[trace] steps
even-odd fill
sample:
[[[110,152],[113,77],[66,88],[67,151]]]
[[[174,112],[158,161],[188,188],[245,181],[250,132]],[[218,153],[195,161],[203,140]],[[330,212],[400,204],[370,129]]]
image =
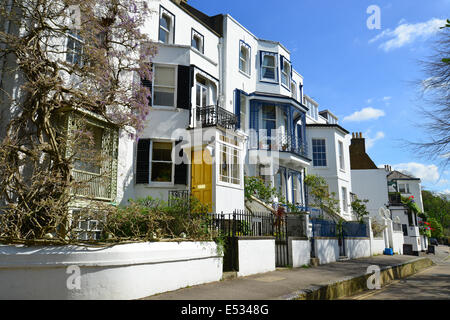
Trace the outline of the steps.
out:
[[[338,260],[338,262],[349,261],[350,260],[348,256],[340,256]]]

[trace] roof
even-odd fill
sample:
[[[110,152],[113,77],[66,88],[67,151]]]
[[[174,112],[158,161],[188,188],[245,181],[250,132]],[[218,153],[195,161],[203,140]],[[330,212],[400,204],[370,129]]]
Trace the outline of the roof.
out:
[[[307,127],[332,127],[336,128],[340,130],[346,134],[349,134],[349,131],[348,131],[339,125],[337,124],[306,124]]]
[[[420,182],[420,179],[404,173],[394,170],[387,175],[388,180],[419,180]]]

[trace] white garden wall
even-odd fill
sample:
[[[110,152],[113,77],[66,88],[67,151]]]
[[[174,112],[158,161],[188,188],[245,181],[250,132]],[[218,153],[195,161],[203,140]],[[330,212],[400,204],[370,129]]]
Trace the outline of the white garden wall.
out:
[[[239,267],[238,276],[245,276],[273,271],[276,269],[275,243],[275,239],[271,237],[265,238],[254,238],[238,237],[238,251]]]
[[[345,251],[348,258],[353,259],[364,257],[369,257],[370,255],[370,239],[368,238],[345,238]]]
[[[140,243],[120,245],[109,247],[84,247],[78,246],[46,247],[0,246],[0,299],[136,299],[189,286],[218,281],[222,278],[223,261],[217,250],[217,245],[212,242],[158,242],[156,243]],[[76,277],[78,269],[80,277]]]
[[[318,258],[320,264],[325,264],[337,261],[339,258],[339,248],[338,239],[334,238],[315,238],[314,241],[316,258]]]
[[[309,240],[304,238],[289,237],[289,248],[290,260],[292,263],[292,267],[296,268],[305,265],[309,265],[310,263],[311,244]]]
[[[383,253],[385,249],[385,242],[384,238],[374,238],[372,241],[372,254],[374,255],[379,254],[383,254]]]
[[[393,252],[399,254],[403,254],[403,248],[404,240],[404,236],[402,231],[394,231],[393,234]]]

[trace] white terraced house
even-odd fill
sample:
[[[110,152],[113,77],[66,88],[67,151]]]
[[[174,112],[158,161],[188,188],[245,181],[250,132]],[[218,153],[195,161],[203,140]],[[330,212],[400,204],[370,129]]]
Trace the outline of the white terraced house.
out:
[[[319,113],[317,103],[303,93],[304,79],[294,68],[289,50],[279,42],[260,39],[229,15],[208,16],[180,0],[148,1],[152,13],[144,30],[157,45],[158,53],[152,60],[153,79],[141,79],[143,85],[151,89],[149,100],[150,112],[144,129],[136,140],[108,125],[98,116],[89,115],[98,148],[111,154],[110,172],[107,183],[95,180],[102,168],[91,168],[80,163],[74,170],[74,178],[89,181],[91,187],[79,198],[88,197],[98,201],[127,205],[129,199],[151,197],[168,200],[170,195],[185,196],[191,194],[210,207],[211,212],[230,212],[244,208],[244,176],[259,176],[280,191],[287,200],[303,210],[309,210],[304,181],[306,173],[315,173],[325,177],[330,187],[330,192],[335,192],[341,203],[341,216],[348,221],[352,218],[350,209],[351,193],[348,132],[339,126],[337,118],[328,109]],[[77,63],[77,52],[83,48],[82,39],[70,33],[63,42],[67,52],[66,61]],[[13,80],[2,79],[3,89],[15,96],[19,93]],[[70,131],[80,113],[71,111],[63,121]],[[82,200],[73,209],[86,205]]]
[[[355,218],[352,213],[351,202],[353,199],[351,175],[349,145],[350,147],[350,137],[349,132],[338,124],[338,119],[330,110],[319,111],[317,102],[307,95],[304,95],[304,103],[309,109],[306,119],[306,128],[307,142],[310,146],[309,158],[313,159],[307,173],[324,177],[328,185],[330,195],[334,194],[335,198],[339,200],[341,217],[346,220],[352,220]],[[315,210],[311,210],[313,215]]]

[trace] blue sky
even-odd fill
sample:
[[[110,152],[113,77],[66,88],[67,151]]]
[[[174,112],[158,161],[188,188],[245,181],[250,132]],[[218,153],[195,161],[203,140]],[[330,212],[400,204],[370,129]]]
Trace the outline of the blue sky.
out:
[[[243,0],[188,0],[189,4],[209,15],[228,13],[259,38],[279,41],[290,50],[294,68],[304,77],[305,92],[320,103],[320,110],[329,109],[339,117],[341,125],[351,132],[362,132],[368,146],[368,153],[377,165],[389,164],[398,169],[407,170],[422,179],[422,185],[429,190],[450,193],[450,168],[445,171],[439,167],[439,161],[430,161],[417,155],[413,150],[406,148],[402,139],[420,141],[427,132],[416,125],[422,121],[416,109],[420,106],[419,91],[415,82],[426,78],[418,63],[431,53],[430,48],[441,20],[450,18],[450,0],[344,0],[340,1],[324,0],[279,0],[275,1]],[[378,5],[381,15],[381,30],[367,28],[367,21],[371,15],[366,12],[369,5]]]

